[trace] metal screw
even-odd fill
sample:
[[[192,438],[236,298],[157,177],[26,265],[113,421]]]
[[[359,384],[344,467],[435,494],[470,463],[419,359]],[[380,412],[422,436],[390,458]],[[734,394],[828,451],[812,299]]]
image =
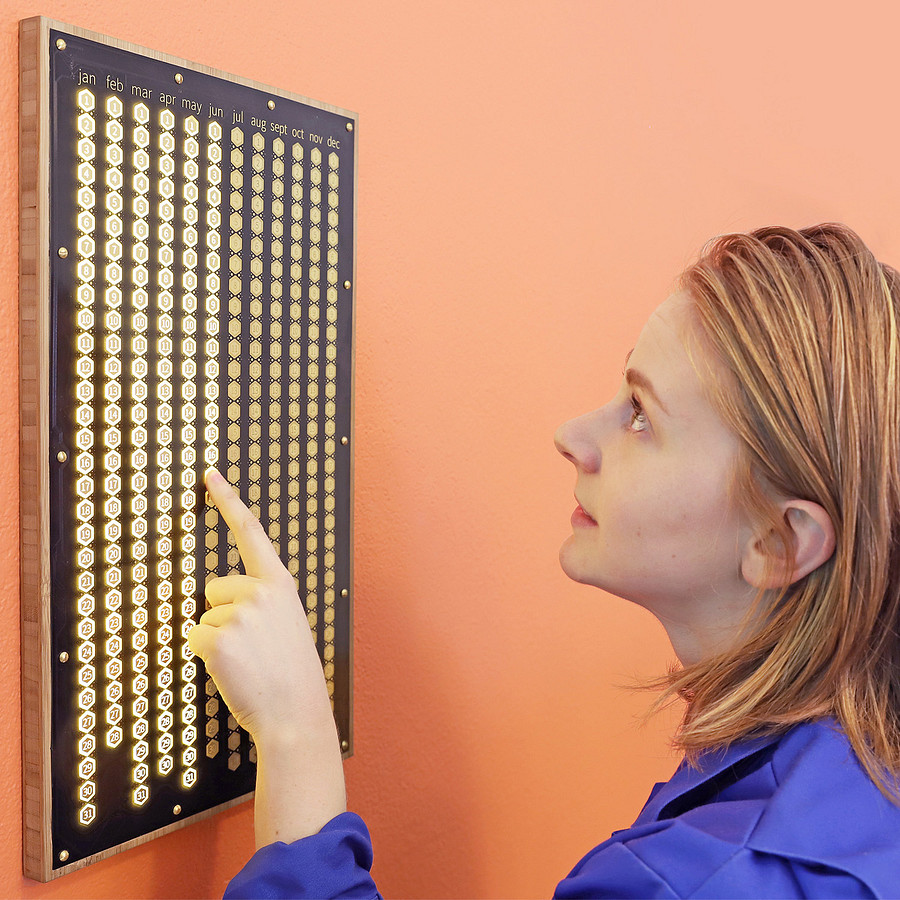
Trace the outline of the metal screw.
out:
[[[353,130],[353,123],[351,122],[347,122],[345,127],[348,132],[352,132]]]
[[[349,442],[349,438],[346,436],[342,436],[340,441],[342,445],[347,445]]]
[[[340,594],[342,598],[344,598],[348,597],[349,593],[348,588],[347,590],[346,588],[341,590]]]
[[[57,49],[61,51],[66,49],[66,41],[60,37],[56,42]]]
[[[67,651],[62,651],[59,655],[59,660],[61,663],[65,663],[69,660],[69,655]]]
[[[175,805],[173,809],[173,814],[176,815],[180,815],[182,811],[182,807],[179,805]]]
[[[269,110],[274,110],[276,105],[274,100],[270,99],[267,104]]]
[[[347,280],[346,279],[343,283],[343,287],[346,289],[350,289],[351,287],[351,281]]]
[[[179,84],[183,83],[183,75],[180,73],[176,73],[174,77],[175,83]]]
[[[65,463],[68,458],[67,454],[64,450],[60,450],[57,454],[57,460],[61,463]]]
[[[69,854],[67,850],[62,850],[59,854],[60,861],[65,862],[69,859]]]
[[[341,747],[342,751],[346,751],[349,749],[349,745],[348,741],[344,740],[342,741],[341,742]]]
[[[66,247],[61,247],[57,250],[59,258],[64,259],[68,257],[68,251]]]

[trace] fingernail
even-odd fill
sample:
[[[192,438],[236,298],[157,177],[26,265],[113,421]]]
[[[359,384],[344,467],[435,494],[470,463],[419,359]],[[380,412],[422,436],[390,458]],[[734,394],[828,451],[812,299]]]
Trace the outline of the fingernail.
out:
[[[206,472],[204,478],[205,483],[209,484],[210,482],[217,483],[224,482],[224,478],[215,467],[209,467]]]

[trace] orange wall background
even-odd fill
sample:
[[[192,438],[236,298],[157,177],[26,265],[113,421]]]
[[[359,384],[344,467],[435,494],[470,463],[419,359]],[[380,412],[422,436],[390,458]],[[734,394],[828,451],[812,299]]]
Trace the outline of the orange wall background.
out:
[[[896,42],[900,9],[890,2],[647,2],[643,0],[381,0],[377,3],[293,0],[154,0],[3,0],[0,16],[0,215],[7,227],[0,263],[0,519],[0,897],[215,897],[252,851],[252,815],[248,804],[43,886],[22,878],[19,697],[17,359],[17,20],[40,13],[360,112],[356,361],[355,756],[346,766],[351,807],[366,816],[374,836],[377,880],[392,897],[536,897],[548,894],[583,853],[634,818],[654,781],[668,777],[676,762],[666,743],[672,716],[639,724],[650,697],[621,687],[662,671],[673,656],[659,626],[639,609],[564,579],[555,560],[573,505],[573,474],[551,445],[556,423],[607,400],[645,317],[707,237],[775,222],[796,226],[837,219],[856,227],[884,260],[900,263]]]

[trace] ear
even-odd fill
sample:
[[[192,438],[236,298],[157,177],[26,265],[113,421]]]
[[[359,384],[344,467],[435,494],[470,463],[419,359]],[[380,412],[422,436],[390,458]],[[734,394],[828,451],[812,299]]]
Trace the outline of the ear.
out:
[[[782,502],[781,506],[793,544],[794,560],[791,569],[783,546],[773,531],[763,537],[753,534],[746,542],[741,563],[741,572],[744,579],[751,586],[762,589],[776,589],[786,587],[801,579],[831,558],[835,548],[835,529],[830,517],[821,505],[810,501],[795,499]]]

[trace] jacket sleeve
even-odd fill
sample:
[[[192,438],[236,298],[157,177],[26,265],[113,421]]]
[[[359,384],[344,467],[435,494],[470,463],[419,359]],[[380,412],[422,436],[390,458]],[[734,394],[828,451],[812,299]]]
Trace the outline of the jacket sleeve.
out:
[[[330,821],[318,833],[289,844],[279,842],[260,848],[229,884],[224,895],[225,900],[266,898],[381,898],[370,874],[373,857],[369,833],[362,819],[353,813],[343,813]]]

